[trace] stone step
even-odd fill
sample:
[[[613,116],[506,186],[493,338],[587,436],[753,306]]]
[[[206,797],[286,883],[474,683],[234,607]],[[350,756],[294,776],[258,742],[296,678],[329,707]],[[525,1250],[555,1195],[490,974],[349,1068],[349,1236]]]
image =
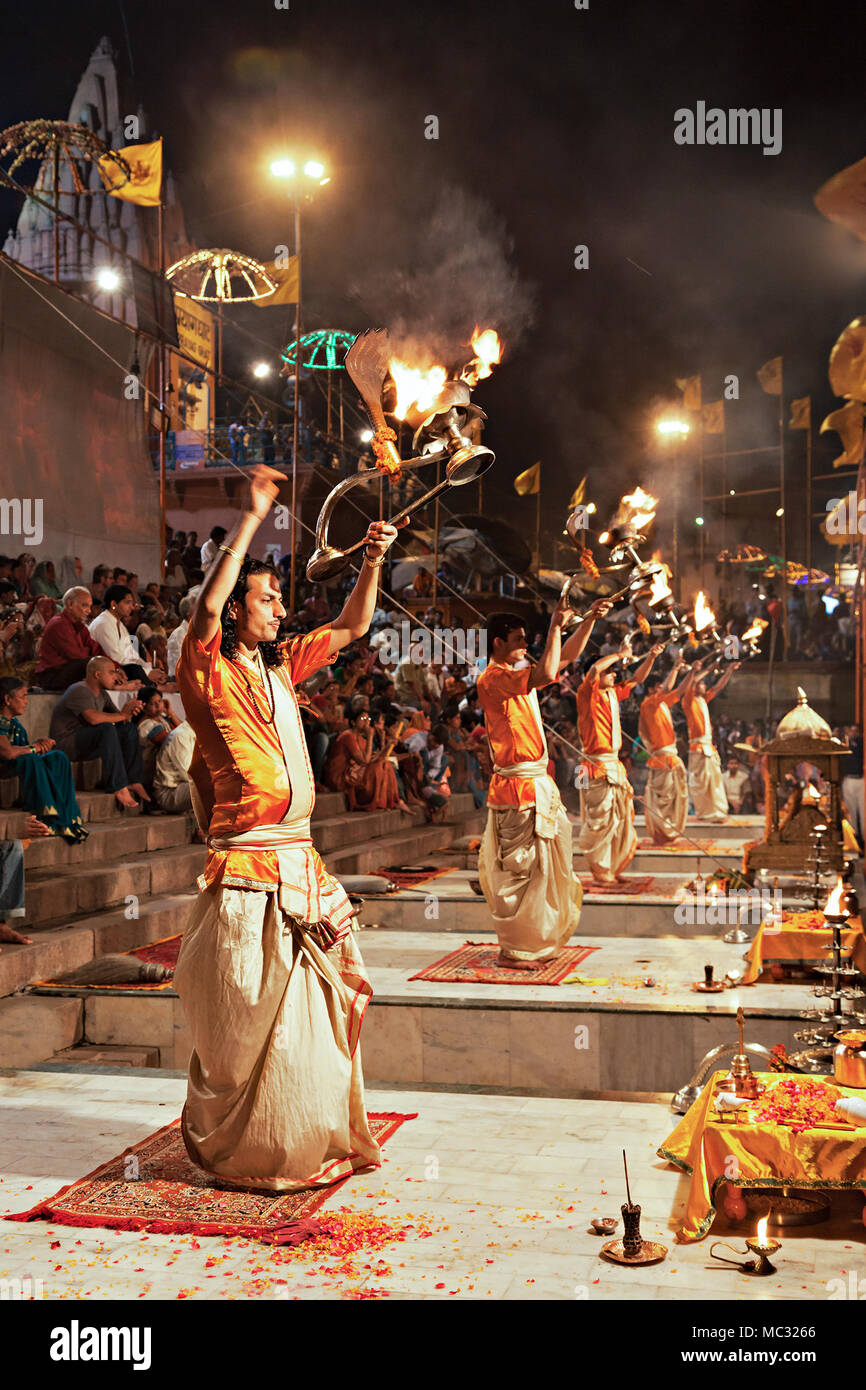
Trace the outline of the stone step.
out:
[[[169,893],[192,886],[204,866],[205,850],[202,845],[183,845],[178,847],[162,849],[157,853],[142,853],[102,864],[72,865],[59,873],[53,869],[41,869],[27,875],[26,884],[24,928],[48,925],[66,926],[77,917],[123,903],[131,910],[140,910],[142,900],[151,894]]]
[[[113,794],[109,792],[93,791],[76,793],[82,817],[85,822],[127,821],[140,815],[140,807],[122,809],[117,803]],[[21,838],[26,812],[16,808],[8,808],[0,811],[0,838]]]
[[[152,852],[189,844],[194,828],[194,818],[184,815],[152,815],[88,823],[89,837],[83,844],[71,844],[58,837],[34,839],[26,852],[25,869],[28,876],[38,869],[52,869],[61,873],[67,866],[106,862],[146,851]],[[22,814],[21,824],[10,828],[9,838],[23,838],[24,830]]]
[[[84,1043],[76,1045],[54,1054],[52,1061],[77,1070],[90,1071],[102,1067],[159,1068],[160,1064],[159,1048],[144,1046],[101,1046]]]
[[[82,1038],[84,1014],[83,1001],[75,998],[28,995],[16,995],[0,1000],[0,1066],[22,1068],[30,1066],[75,1045]]]
[[[437,825],[423,824],[404,828],[375,840],[331,850],[326,857],[326,865],[334,875],[371,873],[381,868],[430,861],[443,846],[447,846],[451,839],[475,831],[478,818],[483,825],[484,813]]]
[[[739,918],[740,900],[719,898],[719,905],[728,919],[715,926],[693,919],[701,915],[677,904],[673,894],[689,882],[689,874],[655,874],[657,892],[629,900],[627,895],[594,894],[585,888],[579,928],[597,937],[636,936],[651,938],[668,937],[682,940],[705,935],[721,938]],[[471,891],[470,880],[477,880],[477,867],[451,872],[419,886],[384,898],[368,898],[361,907],[358,914],[362,923],[399,931],[430,931],[431,919],[440,931],[472,933],[494,929],[485,899]],[[440,855],[434,861],[450,869],[449,856]],[[795,908],[803,904],[783,896],[783,905]],[[759,923],[749,921],[745,928],[753,933]]]
[[[575,1095],[584,1091],[673,1092],[690,1080],[699,1062],[713,1046],[736,1043],[736,1008],[744,1003],[748,1010],[748,1040],[770,1048],[780,1042],[793,1051],[795,1030],[803,1026],[799,1011],[811,1001],[807,984],[757,985],[712,996],[694,994],[691,980],[702,977],[704,961],[712,960],[718,976],[741,963],[742,949],[705,938],[686,943],[625,938],[600,940],[580,931],[579,942],[597,948],[578,968],[588,982],[556,986],[430,983],[409,977],[455,948],[455,940],[439,930],[416,935],[363,933],[359,942],[375,991],[361,1034],[366,1084],[501,1087],[543,1095]],[[83,1038],[89,1046],[158,1048],[161,1067],[185,1068],[191,1045],[180,999],[169,991],[145,996],[88,995],[83,1001]],[[652,989],[642,985],[647,976],[657,981]]]
[[[738,850],[731,853],[719,850],[704,854],[697,850],[691,853],[681,851],[673,852],[660,849],[638,850],[628,870],[629,874],[640,876],[677,872],[687,875],[701,874],[708,876],[720,868],[739,870],[742,866],[742,852]],[[478,850],[450,855],[449,860],[455,868],[477,870]],[[575,849],[573,857],[575,872],[585,873],[589,871],[584,855]]]
[[[748,816],[732,816],[725,822],[720,824],[688,818],[686,832],[690,839],[737,840],[742,842],[762,839],[764,830],[764,816],[750,815]],[[635,823],[639,838],[647,835],[645,816],[636,814]],[[575,817],[576,828],[579,824],[579,817]]]

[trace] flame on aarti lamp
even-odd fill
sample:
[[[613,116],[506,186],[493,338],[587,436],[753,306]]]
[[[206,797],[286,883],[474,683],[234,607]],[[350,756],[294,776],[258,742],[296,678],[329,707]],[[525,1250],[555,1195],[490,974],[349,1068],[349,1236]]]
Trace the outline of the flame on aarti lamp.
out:
[[[397,398],[392,414],[400,420],[405,419],[413,406],[420,412],[429,411],[439,396],[447,378],[447,373],[444,366],[437,364],[427,369],[415,368],[396,358],[391,358],[389,365],[389,370],[395,386]]]
[[[621,500],[620,508],[625,510],[625,518],[636,531],[642,529],[653,521],[658,500],[647,493],[638,486],[632,494],[624,496]]]
[[[769,1218],[768,1215],[761,1218],[757,1223],[756,1242],[760,1247],[766,1247],[768,1242],[767,1238],[768,1232],[768,1222]]]
[[[842,878],[840,876],[827,902],[823,911],[825,916],[840,916],[844,915],[842,905],[845,890]]]
[[[664,570],[653,573],[651,588],[648,598],[648,602],[651,607],[657,604],[671,595],[671,590],[668,584],[666,575],[664,571],[668,568],[665,565]]]
[[[752,624],[742,635],[741,641],[750,642],[758,640],[767,626],[769,621],[759,618],[755,618]]]
[[[475,355],[473,359],[463,370],[462,377],[469,384],[474,386],[480,380],[491,376],[493,366],[501,362],[502,350],[502,342],[494,328],[480,329],[476,326],[471,337],[471,346]]]
[[[715,616],[712,610],[709,606],[702,591],[699,591],[695,601],[694,618],[695,616],[695,631],[700,632],[708,628],[715,626]]]

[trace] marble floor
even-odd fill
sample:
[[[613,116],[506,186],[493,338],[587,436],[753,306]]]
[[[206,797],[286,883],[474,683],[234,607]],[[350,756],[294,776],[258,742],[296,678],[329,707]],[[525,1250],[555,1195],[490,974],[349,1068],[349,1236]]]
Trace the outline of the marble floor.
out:
[[[368,1244],[350,1255],[328,1254],[305,1245],[292,1252],[237,1239],[155,1235],[0,1221],[0,1283],[17,1278],[48,1299],[329,1299],[362,1297],[567,1300],[827,1300],[840,1288],[866,1290],[866,1238],[857,1194],[834,1194],[831,1221],[784,1234],[775,1277],[753,1281],[709,1258],[710,1241],[682,1247],[673,1242],[686,1199],[687,1179],[654,1156],[676,1121],[662,1101],[562,1100],[390,1088],[368,1092],[369,1108],[419,1113],[388,1142],[382,1169],[354,1176],[322,1211],[341,1214],[346,1230],[367,1229]],[[0,1212],[24,1210],[177,1116],[182,1104],[186,1081],[175,1073],[113,1074],[41,1070],[0,1073]],[[623,1199],[621,1148],[628,1150],[633,1199],[642,1205],[642,1233],[669,1246],[664,1263],[627,1270],[605,1262],[588,1222],[593,1215],[618,1214]],[[720,1216],[712,1233],[742,1246],[742,1232],[730,1231]]]

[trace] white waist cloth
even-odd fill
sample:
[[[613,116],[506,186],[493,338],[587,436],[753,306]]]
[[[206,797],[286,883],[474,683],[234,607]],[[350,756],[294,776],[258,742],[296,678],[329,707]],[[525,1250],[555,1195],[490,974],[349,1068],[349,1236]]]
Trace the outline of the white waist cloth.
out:
[[[545,839],[555,839],[559,831],[557,819],[561,801],[557,785],[547,773],[548,759],[544,758],[536,761],[527,761],[504,767],[494,765],[494,773],[505,778],[530,778],[535,780],[535,833]],[[492,809],[514,809],[490,807]]]
[[[715,751],[712,741],[711,735],[705,735],[696,739],[692,739],[690,743],[690,750],[694,752],[699,752],[708,757],[712,756]]]
[[[327,872],[315,853],[311,836],[309,817],[261,825],[235,835],[209,839],[208,848],[215,850],[271,851],[276,854],[279,873],[279,903],[284,912],[302,922],[309,924],[328,922],[337,930],[347,924],[353,915],[353,910],[342,885]],[[224,879],[226,886],[249,886],[230,876]]]
[[[677,749],[675,744],[670,744],[657,748],[649,749],[650,756],[677,756]]]
[[[622,785],[628,783],[624,768],[616,752],[609,753],[595,753],[591,755],[590,763],[600,766],[604,772],[606,781],[615,785]]]

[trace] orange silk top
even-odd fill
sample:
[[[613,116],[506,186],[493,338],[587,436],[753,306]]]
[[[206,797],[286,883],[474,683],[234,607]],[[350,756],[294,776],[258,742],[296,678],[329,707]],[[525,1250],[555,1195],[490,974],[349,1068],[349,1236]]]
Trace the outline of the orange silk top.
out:
[[[606,689],[602,687],[600,680],[593,680],[588,673],[582,681],[577,691],[578,733],[584,753],[588,759],[598,754],[617,754],[622,744],[618,705],[634,687],[635,681],[622,682]],[[590,778],[606,777],[605,769],[594,761],[586,761],[581,766]]]
[[[533,667],[528,665],[519,670],[492,660],[478,678],[477,689],[480,704],[484,712],[486,729],[495,765],[505,767],[524,762],[547,761],[548,755],[535,692],[528,687]],[[502,777],[494,773],[491,778],[487,805],[505,807],[522,807],[535,804],[535,783],[532,777]]]
[[[292,790],[280,740],[273,724],[266,722],[270,707],[268,689],[248,664],[242,669],[220,653],[221,628],[206,647],[190,628],[184,640],[175,675],[187,718],[196,733],[196,748],[189,772],[209,820],[209,838],[220,839],[264,825],[281,823],[293,800],[314,804],[314,783],[305,744],[302,749],[310,786]],[[280,884],[278,859],[274,850],[209,849],[202,886],[222,881],[228,886],[267,888]],[[288,640],[284,665],[270,671],[272,681],[280,681],[296,702],[294,686],[328,663],[333,628],[326,626]],[[316,851],[312,851],[317,876],[326,873]]]
[[[673,722],[670,710],[681,698],[681,693],[675,690],[665,691],[659,686],[656,690],[646,695],[642,701],[639,720],[639,731],[641,739],[650,754],[647,767],[659,769],[674,767],[679,760],[675,754],[656,754],[653,750],[676,744]]]
[[[682,707],[687,723],[690,740],[693,744],[707,735],[712,737],[712,728],[708,711],[703,701],[710,702],[715,696],[716,691],[710,690],[705,697],[701,697],[694,693],[683,695]]]

